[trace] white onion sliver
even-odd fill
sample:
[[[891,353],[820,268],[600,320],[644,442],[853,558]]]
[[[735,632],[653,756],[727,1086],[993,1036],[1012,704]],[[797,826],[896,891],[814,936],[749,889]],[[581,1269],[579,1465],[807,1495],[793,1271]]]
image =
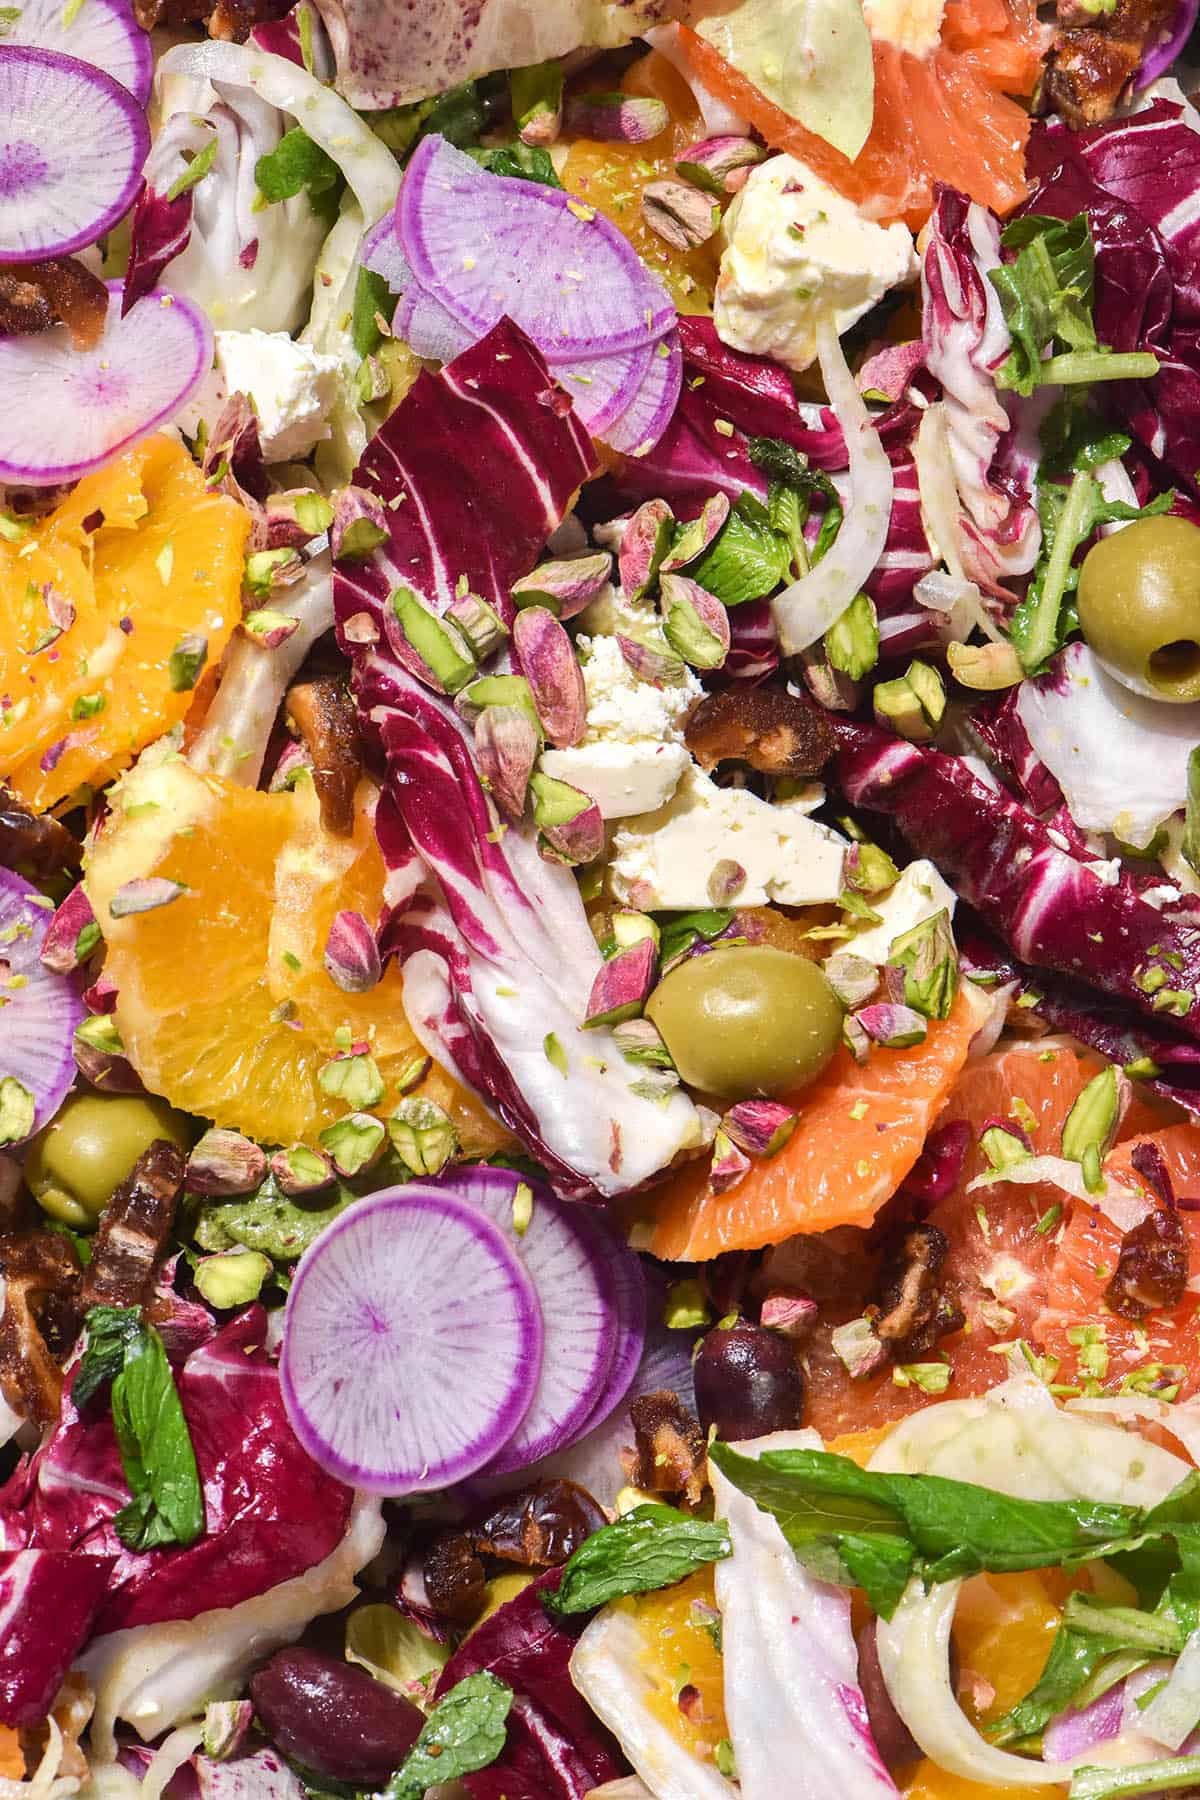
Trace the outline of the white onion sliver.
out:
[[[1140,1729],[1156,1741],[1177,1753],[1200,1721],[1200,1631],[1193,1631],[1187,1640],[1164,1687],[1155,1696],[1141,1714]]]
[[[160,288],[138,302],[124,319],[120,317],[121,284],[110,284],[109,312],[103,334],[92,350],[75,351],[64,326],[34,336],[0,339],[0,480],[37,486],[68,482],[106,462],[123,448],[172,418],[197,389],[212,363],[213,331],[202,308]]]
[[[963,581],[964,573],[959,544],[959,499],[951,457],[945,404],[940,402],[928,406],[922,414],[914,445],[914,457],[926,534],[952,577]]]
[[[771,603],[784,654],[794,655],[814,644],[835,623],[861,589],[882,556],[889,528],[894,484],[891,465],[846,362],[832,317],[826,317],[817,325],[816,336],[819,362],[828,398],[844,434],[849,454],[850,493],[844,519],[835,541],[820,563],[789,587]]]
[[[0,64],[0,115],[5,120],[4,180],[0,187],[0,261],[20,263],[67,255],[98,242],[127,212],[137,192],[151,139],[143,108],[127,88],[94,65],[37,47],[4,43]]]
[[[127,89],[141,105],[149,96],[152,77],[151,38],[136,22],[129,0],[87,0],[78,8],[63,4],[63,0],[24,0],[15,18],[5,26],[4,46],[26,45],[73,57],[98,67]]]
[[[968,1192],[1003,1184],[1024,1185],[1050,1184],[1071,1197],[1096,1206],[1124,1233],[1146,1216],[1149,1206],[1145,1198],[1111,1176],[1106,1177],[1103,1190],[1093,1193],[1086,1186],[1081,1165],[1068,1159],[1051,1155],[1036,1155],[1025,1157],[998,1170],[981,1174],[968,1184]]]

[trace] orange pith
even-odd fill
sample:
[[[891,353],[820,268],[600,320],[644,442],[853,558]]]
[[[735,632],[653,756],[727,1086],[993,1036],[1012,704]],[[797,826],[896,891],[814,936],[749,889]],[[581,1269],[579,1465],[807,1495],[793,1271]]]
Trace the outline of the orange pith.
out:
[[[640,1199],[640,1211],[651,1219],[646,1245],[654,1255],[670,1260],[710,1258],[725,1250],[762,1248],[800,1232],[819,1232],[840,1224],[867,1225],[912,1167],[966,1057],[976,1021],[972,1003],[964,991],[945,1022],[932,1022],[925,1042],[909,1049],[874,1051],[863,1068],[855,1065],[846,1051],[839,1051],[827,1071],[795,1100],[801,1117],[792,1138],[774,1158],[759,1162],[725,1194],[713,1195],[708,1186],[708,1162],[702,1156]]]
[[[1023,4],[1007,5],[1004,0],[952,0],[946,8],[939,45],[924,59],[879,39],[874,43],[875,117],[866,145],[853,161],[787,115],[725,61],[715,48],[684,25],[680,29],[687,53],[704,85],[749,119],[773,149],[790,151],[872,216],[887,221],[903,218],[916,230],[930,214],[933,181],[945,181],[1001,213],[1009,212],[1025,195],[1024,150],[1030,127],[1029,114],[1009,95],[1030,95],[1039,73],[1035,18]]]
[[[393,963],[376,986],[361,995],[342,992],[322,966],[329,926],[338,910],[359,910],[374,927],[382,904],[384,868],[373,836],[370,784],[360,787],[354,838],[336,839],[322,828],[312,784],[302,781],[292,793],[266,794],[197,774],[178,760],[155,770],[136,769],[114,792],[114,812],[88,862],[87,887],[108,944],[106,971],[119,987],[116,1018],[127,1052],[147,1085],[179,1107],[268,1143],[316,1142],[319,1131],[352,1109],[321,1090],[318,1072],[336,1053],[343,1026],[353,1043],[368,1042],[386,1089],[371,1111],[385,1119],[400,1102],[400,1077],[422,1051],[402,1009],[402,975]],[[497,1148],[504,1135],[473,1098],[435,1066],[415,1091],[445,1107],[457,1125],[464,1148],[477,1154]],[[112,896],[131,879],[161,876],[184,885],[181,896],[156,910],[113,919]]]
[[[672,248],[645,223],[641,209],[641,194],[651,180],[676,179],[675,160],[687,146],[705,137],[701,117],[686,83],[666,59],[652,51],[624,74],[621,90],[632,95],[662,99],[672,117],[660,136],[637,145],[578,138],[573,142],[561,174],[563,186],[604,215],[627,237],[649,268],[663,277],[678,308],[685,313],[710,310],[719,252],[714,239],[689,253]]]
[[[27,803],[44,810],[83,786],[101,787],[128,765],[142,748],[185,716],[193,695],[171,687],[170,656],[182,637],[203,638],[210,662],[217,661],[240,616],[241,575],[250,516],[231,499],[207,491],[203,477],[180,443],[153,435],[79,483],[54,511],[15,541],[0,540],[0,774]],[[47,584],[75,617],[58,638],[37,649],[53,627],[45,596]]]

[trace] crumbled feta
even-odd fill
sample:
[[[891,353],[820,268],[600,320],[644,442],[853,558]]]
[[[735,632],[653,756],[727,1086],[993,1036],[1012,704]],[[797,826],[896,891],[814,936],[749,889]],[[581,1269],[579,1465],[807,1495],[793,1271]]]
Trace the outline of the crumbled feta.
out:
[[[870,926],[842,947],[880,966],[887,961],[893,940],[945,909],[953,916],[957,897],[931,861],[921,859],[909,865],[886,895],[869,897],[872,908],[881,915],[881,924]]]
[[[599,740],[571,748],[545,751],[540,761],[544,773],[580,789],[595,801],[604,819],[620,819],[655,810],[668,802],[691,758],[683,744]]]
[[[714,320],[720,338],[736,350],[768,356],[801,371],[816,359],[816,321],[833,310],[838,331],[842,334],[894,287],[915,280],[919,266],[910,232],[901,223],[883,227],[869,220],[797,158],[780,154],[757,166],[727,212],[723,228],[725,245],[715,295]]]
[[[678,682],[658,684],[642,679],[629,667],[615,636],[603,635],[590,638],[582,635],[577,639],[587,700],[586,743],[602,740],[630,743],[682,743],[685,718],[703,692],[700,682],[689,668]]]
[[[768,803],[746,789],[719,788],[694,764],[688,765],[672,798],[662,808],[616,829],[608,877],[615,897],[643,909],[687,910],[710,905],[709,881],[718,863],[736,861],[745,872],[745,880],[735,897],[739,904],[760,905],[773,901],[792,906],[833,902],[841,892],[845,841],[835,832],[809,818],[802,803]]]
[[[873,42],[884,42],[919,58],[927,57],[939,43],[946,0],[864,0],[863,9]]]
[[[257,413],[261,448],[267,464],[303,458],[329,434],[326,419],[338,396],[341,375],[339,358],[317,352],[308,345],[294,341],[286,332],[220,331],[216,332],[214,368],[178,423],[191,434],[202,417],[212,429],[229,395],[239,391],[248,395]]]

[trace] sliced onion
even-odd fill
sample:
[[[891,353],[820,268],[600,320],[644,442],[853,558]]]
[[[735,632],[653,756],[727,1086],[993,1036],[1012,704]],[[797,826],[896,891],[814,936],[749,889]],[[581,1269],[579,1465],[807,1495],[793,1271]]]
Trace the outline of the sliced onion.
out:
[[[648,454],[662,435],[674,412],[682,385],[682,354],[678,332],[672,332],[655,347],[648,371],[626,411],[603,434],[610,446],[635,458]]]
[[[657,340],[674,324],[674,310],[663,288],[650,274],[626,239],[603,216],[564,191],[521,180],[492,176],[438,135],[421,141],[408,164],[396,209],[397,237],[417,280],[459,320],[481,336],[507,313],[553,361],[619,351]]]
[[[927,407],[922,414],[914,445],[914,455],[923,519],[935,553],[939,554],[950,575],[958,581],[965,580],[959,545],[959,498],[951,456],[945,405],[939,402]]]
[[[103,71],[129,91],[143,106],[149,95],[152,79],[151,36],[137,24],[129,0],[87,0],[79,7],[65,6],[62,0],[25,0],[4,35],[4,46],[31,46],[81,60]]]
[[[71,980],[44,967],[39,957],[54,911],[42,905],[39,891],[15,873],[0,868],[0,1079],[13,1078],[33,1097],[33,1130],[39,1129],[55,1115],[75,1077],[73,1034],[85,1015],[85,1009]]]
[[[451,1189],[416,1183],[384,1190],[348,1210],[313,1243],[298,1265],[287,1308],[279,1377],[288,1416],[300,1440],[318,1465],[360,1489],[392,1496],[441,1488],[476,1472],[510,1442],[529,1408],[542,1370],[543,1328],[534,1284],[494,1223]]]
[[[172,418],[198,388],[212,363],[213,333],[205,312],[192,302],[160,289],[144,297],[121,319],[121,284],[110,284],[109,316],[101,338],[90,351],[74,351],[65,326],[35,336],[0,339],[0,480],[40,487],[67,482],[105,463],[120,450]]]
[[[5,138],[0,154],[0,261],[19,263],[66,255],[96,242],[128,211],[135,197],[150,144],[149,129],[141,106],[125,86],[88,62],[31,46],[0,44],[0,117],[4,118]]]
[[[486,1475],[499,1475],[523,1468],[569,1443],[582,1430],[604,1386],[616,1347],[616,1289],[600,1240],[590,1232],[580,1209],[558,1199],[545,1185],[526,1181],[513,1171],[482,1166],[458,1172],[452,1187],[465,1203],[490,1220],[531,1279],[540,1304],[544,1333],[542,1369],[529,1409],[512,1437],[487,1464]],[[525,1230],[519,1233],[514,1219],[518,1193],[523,1186],[532,1197],[532,1207]]]
[[[1178,1753],[1200,1722],[1200,1631],[1193,1631],[1187,1640],[1165,1685],[1141,1712],[1139,1729],[1158,1743]]]
[[[812,645],[835,623],[864,585],[883,553],[889,527],[894,486],[892,468],[844,356],[832,318],[826,316],[817,326],[816,337],[819,363],[828,398],[841,427],[849,454],[849,493],[845,517],[835,541],[821,561],[774,600],[772,606],[784,654],[796,654]]]

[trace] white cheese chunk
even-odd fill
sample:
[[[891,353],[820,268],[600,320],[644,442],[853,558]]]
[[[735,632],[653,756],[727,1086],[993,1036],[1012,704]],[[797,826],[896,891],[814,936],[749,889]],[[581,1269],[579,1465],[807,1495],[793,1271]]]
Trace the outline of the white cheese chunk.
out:
[[[893,940],[945,909],[953,917],[957,897],[931,861],[921,859],[909,865],[891,889],[884,896],[870,896],[869,904],[883,918],[881,923],[870,927],[840,947],[881,966],[887,961]]]
[[[914,281],[919,267],[911,234],[902,223],[883,227],[868,219],[796,157],[779,154],[756,167],[726,214],[723,231],[725,245],[715,294],[714,321],[721,340],[738,350],[770,357],[800,371],[816,360],[816,322],[832,310],[839,335],[861,318],[893,287]]]
[[[609,869],[610,886],[616,898],[642,909],[685,910],[711,905],[709,882],[717,864],[735,862],[746,876],[734,897],[739,904],[760,905],[773,901],[794,906],[835,901],[841,891],[845,845],[837,833],[807,817],[803,802],[770,804],[745,789],[720,789],[692,763],[688,765],[671,800],[654,812],[616,829]]]
[[[329,434],[327,417],[338,397],[341,374],[339,358],[315,351],[310,345],[294,341],[286,332],[243,331],[216,332],[214,366],[201,389],[177,422],[191,435],[202,417],[212,430],[228,397],[237,391],[249,395],[258,417],[260,443],[265,461],[270,464],[302,458]]]
[[[597,741],[571,748],[546,751],[540,761],[544,773],[580,789],[595,801],[604,819],[621,819],[655,810],[670,799],[691,759],[684,745],[672,743]]]

